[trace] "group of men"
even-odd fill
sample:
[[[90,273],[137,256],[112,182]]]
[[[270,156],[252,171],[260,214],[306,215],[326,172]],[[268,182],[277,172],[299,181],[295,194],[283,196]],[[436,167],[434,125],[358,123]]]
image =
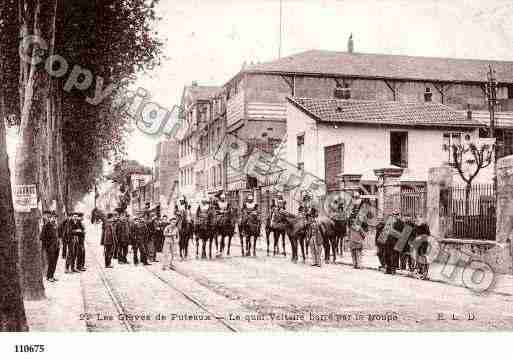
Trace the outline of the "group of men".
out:
[[[65,261],[65,273],[77,273],[86,270],[85,265],[85,231],[82,222],[83,214],[77,212],[71,213],[62,221],[60,225],[57,224],[57,215],[55,211],[43,211],[43,226],[39,236],[42,243],[42,247],[47,259],[47,269],[46,278],[48,282],[56,282],[55,273],[59,255],[61,243],[62,243],[62,257]]]
[[[386,274],[395,274],[398,269],[407,270],[412,274],[416,273],[420,279],[428,279],[429,265],[426,257],[429,245],[428,237],[430,234],[430,229],[423,216],[417,216],[416,220],[401,218],[399,209],[394,209],[391,215],[381,222],[376,227],[376,240],[377,254],[380,264],[380,269],[383,269]]]
[[[163,251],[165,239],[164,232],[166,227],[172,222],[176,223],[174,218],[170,222],[165,214],[160,220],[156,215],[151,216],[148,212],[132,221],[126,211],[117,208],[116,212],[108,213],[106,219],[102,224],[101,244],[104,248],[105,268],[112,268],[112,259],[117,259],[119,264],[128,264],[128,249],[130,245],[133,253],[133,263],[137,266],[140,262],[144,265],[149,265],[153,262],[158,262],[157,257],[157,253]]]

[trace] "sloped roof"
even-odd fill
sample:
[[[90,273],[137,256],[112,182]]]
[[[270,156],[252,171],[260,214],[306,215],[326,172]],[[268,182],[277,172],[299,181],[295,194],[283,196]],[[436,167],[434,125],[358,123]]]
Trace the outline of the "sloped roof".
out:
[[[406,103],[395,101],[372,101],[329,99],[293,98],[287,98],[293,104],[316,120],[321,122],[344,123],[355,123],[384,125],[417,126],[466,127],[484,127],[481,123],[475,120],[471,120],[467,119],[466,115],[460,111],[456,111],[445,105],[437,103]]]
[[[216,95],[222,90],[222,87],[218,86],[205,86],[195,85],[193,86],[188,86],[187,85],[186,90],[194,100],[207,100]]]
[[[310,50],[269,62],[247,66],[245,72],[285,73],[320,74],[338,76],[429,81],[460,82],[487,82],[488,65],[492,66],[496,72],[497,80],[502,83],[513,83],[513,61],[505,61],[427,57],[396,55],[340,52],[321,50]]]

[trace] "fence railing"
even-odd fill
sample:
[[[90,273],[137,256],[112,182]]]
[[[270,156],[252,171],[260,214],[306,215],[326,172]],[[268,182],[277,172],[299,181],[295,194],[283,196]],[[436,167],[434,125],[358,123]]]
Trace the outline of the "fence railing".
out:
[[[468,189],[463,186],[459,186],[451,187],[448,192],[447,215],[447,236],[453,238],[460,238],[494,240],[496,227],[496,201],[495,192],[493,184],[475,184]]]

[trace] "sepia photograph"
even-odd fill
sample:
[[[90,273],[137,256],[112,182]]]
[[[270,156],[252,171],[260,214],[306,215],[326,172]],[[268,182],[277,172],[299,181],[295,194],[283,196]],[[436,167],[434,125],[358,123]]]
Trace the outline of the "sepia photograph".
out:
[[[513,332],[513,1],[299,0],[0,0],[0,331],[62,334],[107,333],[128,341],[127,332],[146,332],[178,335],[244,333],[332,333],[342,334],[401,333]],[[14,358],[49,354],[45,339],[34,341],[22,336],[6,349]]]

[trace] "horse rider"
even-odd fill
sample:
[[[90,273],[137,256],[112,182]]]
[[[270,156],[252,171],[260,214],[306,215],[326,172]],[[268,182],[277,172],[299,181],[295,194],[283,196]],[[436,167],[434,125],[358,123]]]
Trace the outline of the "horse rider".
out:
[[[302,202],[298,210],[300,214],[306,219],[307,225],[307,239],[312,247],[313,262],[312,266],[321,267],[321,254],[320,252],[322,243],[321,238],[318,231],[317,219],[318,215],[318,210],[313,202],[313,196],[311,192],[308,191],[303,194]]]
[[[210,225],[209,221],[210,217],[211,209],[211,202],[207,195],[204,194],[201,199],[196,211],[196,217],[198,221],[198,225],[201,226]]]
[[[182,195],[179,199],[175,205],[175,215],[181,213],[186,210],[189,209],[189,206],[186,198],[185,195]]]
[[[218,199],[215,203],[216,208],[216,212],[219,214],[223,214],[227,213],[230,209],[230,205],[226,198],[226,193],[225,195],[224,191],[219,194]]]
[[[250,193],[247,197],[243,204],[242,209],[243,213],[248,214],[254,213],[258,211],[258,205],[254,200],[253,194]]]

